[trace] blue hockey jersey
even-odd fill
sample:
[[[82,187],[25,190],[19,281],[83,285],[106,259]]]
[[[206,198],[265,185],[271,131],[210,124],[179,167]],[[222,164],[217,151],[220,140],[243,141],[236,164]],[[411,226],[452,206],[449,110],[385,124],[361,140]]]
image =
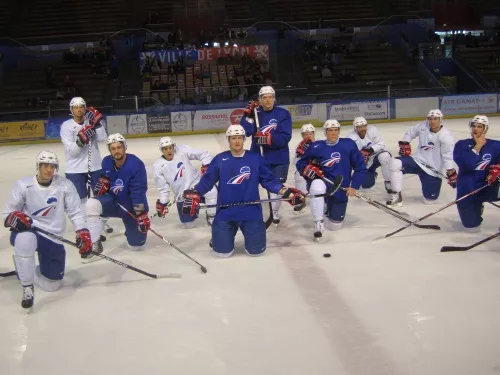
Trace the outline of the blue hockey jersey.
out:
[[[240,157],[233,156],[229,150],[216,155],[210,164],[208,169],[199,182],[194,188],[202,195],[210,191],[217,182],[219,182],[217,204],[225,204],[239,202],[260,200],[259,184],[269,191],[277,194],[283,185],[272,174],[269,166],[260,154],[253,152],[245,151],[244,155]],[[262,208],[261,204],[252,205],[238,206],[217,209],[216,216],[218,220],[227,221],[244,221],[263,220]]]
[[[260,153],[259,147],[262,147],[263,155],[268,164],[275,165],[290,164],[289,149],[288,145],[292,136],[292,124],[290,112],[285,109],[279,107],[275,107],[270,111],[265,111],[259,106],[258,113],[260,131],[266,133],[270,133],[272,137],[272,142],[271,146],[265,145],[259,146],[253,137],[257,132],[255,120],[249,121],[246,116],[243,116],[240,122],[244,129],[248,137],[252,136],[252,142],[251,151]]]
[[[489,139],[477,155],[473,150],[475,143],[472,138],[458,141],[455,145],[453,154],[453,158],[458,167],[457,192],[457,199],[486,184],[486,178],[488,173],[488,169],[491,165],[500,164],[500,142],[495,140]],[[490,189],[485,189],[476,196],[488,195]],[[470,200],[468,198],[463,201]]]
[[[330,144],[323,140],[317,141],[310,145],[302,157],[297,162],[297,169],[301,175],[310,161],[315,160],[314,163],[320,165],[320,168],[328,179],[332,181],[339,175],[343,175],[343,187],[351,187],[355,189],[359,189],[363,181],[367,171],[365,162],[363,157],[354,141],[348,138],[340,138],[336,144]],[[345,192],[339,189],[334,196],[341,201],[348,200]]]
[[[102,162],[102,167],[103,173],[110,178],[110,189],[109,193],[115,197],[116,201],[133,213],[133,206],[143,204],[145,211],[149,211],[146,195],[147,189],[147,175],[144,163],[136,155],[127,153],[126,161],[120,169],[116,170],[113,159],[109,155],[105,157]]]

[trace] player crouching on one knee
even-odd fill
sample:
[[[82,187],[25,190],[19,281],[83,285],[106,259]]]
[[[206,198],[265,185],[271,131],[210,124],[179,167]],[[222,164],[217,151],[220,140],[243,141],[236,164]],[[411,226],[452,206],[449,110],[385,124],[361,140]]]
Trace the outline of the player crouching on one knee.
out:
[[[11,229],[10,243],[14,248],[14,258],[17,274],[23,289],[22,308],[31,308],[34,303],[34,284],[47,291],[51,292],[60,288],[65,270],[65,248],[61,243],[37,231],[37,227],[61,237],[66,231],[66,223],[64,212],[68,215],[76,232],[76,243],[82,256],[89,254],[91,250],[90,234],[86,224],[85,215],[81,208],[79,195],[74,185],[67,179],[56,174],[60,163],[55,153],[47,151],[41,151],[36,158],[36,165],[37,173],[35,177],[26,177],[16,182],[4,213],[5,219],[5,226]],[[36,267],[35,252],[38,252],[39,267]]]
[[[340,138],[340,125],[337,120],[330,119],[326,121],[323,127],[326,136],[326,140],[317,141],[307,148],[303,156],[297,161],[297,169],[309,182],[308,192],[312,195],[328,193],[329,184],[322,178],[325,177],[332,182],[339,175],[343,176],[343,189],[338,190],[333,196],[316,198],[311,198],[310,205],[313,218],[315,224],[314,235],[316,239],[321,238],[325,227],[330,230],[336,230],[340,229],[344,220],[349,196],[354,196],[364,180],[367,171],[364,159],[353,140],[348,138]],[[327,221],[324,220],[325,202]]]
[[[147,240],[147,232],[150,227],[150,220],[148,216],[148,204],[146,196],[147,188],[147,177],[145,165],[137,156],[126,152],[127,146],[125,138],[121,134],[117,133],[109,136],[107,140],[109,155],[103,158],[102,169],[105,175],[100,176],[94,190],[95,197],[88,200],[86,206],[87,219],[93,245],[93,250],[100,253],[103,249],[99,235],[103,227],[102,217],[121,218],[125,227],[125,234],[129,246],[135,250],[140,250]],[[84,258],[85,263],[100,259],[92,254]],[[135,218],[131,216],[121,208],[118,203],[135,216]]]
[[[301,132],[302,141],[297,145],[295,153],[295,158],[293,164],[296,167],[297,162],[303,155],[307,149],[315,140],[315,127],[310,123],[308,124],[304,124],[301,128],[300,134]],[[304,194],[307,194],[307,182],[301,174],[296,170],[294,176],[295,187],[299,190]],[[294,214],[299,214],[303,212],[306,205],[306,203],[304,200],[304,204],[295,206],[294,209]]]
[[[223,152],[215,156],[206,172],[201,178],[199,183],[191,189],[184,191],[183,212],[192,216],[197,215],[200,208],[200,198],[214,187],[219,182],[217,204],[229,204],[247,201],[260,201],[259,190],[259,184],[269,191],[281,195],[283,199],[288,199],[290,204],[294,206],[303,203],[304,197],[302,193],[294,188],[288,188],[283,185],[278,178],[274,177],[269,166],[261,155],[244,149],[245,131],[241,125],[232,125],[226,130],[226,135],[229,145],[229,151]],[[266,250],[266,227],[264,222],[261,204],[219,207],[212,225],[212,248],[221,257],[230,257],[234,250],[234,239],[239,228],[242,232],[245,242],[245,250],[250,255],[260,255]]]
[[[353,139],[364,158],[368,169],[361,187],[365,189],[371,189],[375,185],[377,174],[376,169],[380,167],[383,175],[385,188],[390,197],[386,204],[389,206],[398,207],[402,205],[402,197],[401,192],[403,175],[401,170],[402,164],[400,160],[396,159],[388,152],[383,138],[376,127],[368,124],[367,120],[363,117],[356,117],[353,122],[354,130],[348,134],[348,138]]]
[[[174,141],[169,137],[164,137],[160,139],[159,148],[163,155],[154,162],[152,169],[153,171],[153,179],[160,196],[156,203],[157,216],[164,217],[168,213],[170,188],[173,190],[180,220],[184,228],[193,228],[196,216],[183,215],[182,211],[182,195],[184,191],[195,185],[199,182],[200,178],[207,170],[212,158],[208,151],[193,148],[186,145],[176,145]],[[205,195],[205,203],[211,205],[216,203],[217,199],[217,191],[215,187]],[[208,208],[206,214],[207,224],[211,225],[216,212],[215,208]],[[191,164],[190,160],[198,160],[202,163],[201,174]]]
[[[477,193],[468,197],[457,203],[457,207],[462,224],[468,231],[475,232],[479,231],[482,220],[483,206],[484,202],[499,200],[500,160],[500,142],[485,137],[489,127],[489,121],[487,116],[477,115],[468,122],[472,138],[458,141],[455,146],[453,154],[454,160],[459,168],[458,177],[456,181],[457,193],[457,199],[483,186],[487,183],[490,186]]]

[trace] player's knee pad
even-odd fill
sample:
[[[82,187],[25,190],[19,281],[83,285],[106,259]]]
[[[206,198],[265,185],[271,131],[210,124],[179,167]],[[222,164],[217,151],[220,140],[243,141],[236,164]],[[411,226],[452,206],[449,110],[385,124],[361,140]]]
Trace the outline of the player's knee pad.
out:
[[[137,245],[139,246],[132,245],[128,243],[127,242],[127,247],[133,251],[140,251],[144,250],[144,245]]]
[[[15,255],[24,258],[29,258],[34,257],[37,247],[37,238],[35,234],[31,232],[25,231],[27,232],[22,232],[17,234],[15,238],[14,243]]]
[[[384,151],[377,155],[377,156],[379,163],[383,166],[388,166],[391,161],[392,157],[390,153],[386,151]]]
[[[195,221],[193,221],[189,222],[181,223],[181,227],[184,229],[190,229],[194,228],[196,224]]]
[[[478,226],[469,228],[464,226],[464,231],[470,233],[477,233],[481,231],[481,225]]]
[[[366,190],[372,189],[375,185],[377,177],[378,174],[374,171],[368,171],[365,175],[363,182],[361,187]]]
[[[326,193],[327,188],[325,182],[319,179],[316,179],[312,181],[310,187],[309,192],[311,195],[322,194]]]
[[[327,217],[324,221],[324,225],[327,230],[334,231],[340,230],[342,226],[343,222],[335,221],[332,220],[328,218]]]
[[[102,213],[102,206],[101,202],[97,199],[93,198],[89,198],[91,199],[88,199],[86,204],[85,207],[85,212],[87,216],[100,216]]]
[[[266,249],[265,247],[261,249],[256,251],[254,250],[248,251],[250,250],[245,249],[245,251],[249,256],[253,256],[254,257],[262,255],[265,251]]]
[[[62,285],[62,280],[55,280],[49,279],[44,276],[40,273],[39,267],[38,266],[35,275],[35,284],[39,287],[45,291],[49,292],[53,292],[59,290]]]
[[[230,257],[234,253],[234,249],[229,252],[224,253],[220,252],[217,252],[215,249],[214,252],[218,257],[222,258],[226,258]]]
[[[402,164],[401,160],[393,158],[391,158],[389,165],[390,171],[393,172],[401,171],[402,169]]]
[[[437,199],[428,199],[424,197],[423,196],[423,201],[425,204],[432,205],[436,203],[437,201]]]

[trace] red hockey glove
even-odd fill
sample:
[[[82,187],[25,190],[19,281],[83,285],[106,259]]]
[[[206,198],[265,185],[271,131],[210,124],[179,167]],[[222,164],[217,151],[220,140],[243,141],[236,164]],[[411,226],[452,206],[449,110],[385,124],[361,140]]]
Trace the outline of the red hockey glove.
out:
[[[257,132],[255,136],[256,142],[257,144],[262,145],[266,145],[271,146],[272,142],[272,137],[271,133]]]
[[[90,233],[88,229],[84,228],[77,231],[76,232],[76,244],[79,249],[79,253],[85,257],[88,256],[91,251],[92,247],[92,243]]]
[[[12,211],[6,218],[4,224],[5,227],[9,227],[13,230],[20,232],[30,229],[33,221],[28,215],[22,212],[18,211]]]
[[[309,179],[313,180],[316,178],[320,178],[324,177],[324,175],[320,168],[316,165],[312,164],[308,164],[304,169],[302,176]]]
[[[401,141],[399,141],[399,155],[402,156],[410,156],[411,154],[411,146],[409,142]]]
[[[156,211],[158,216],[163,218],[164,217],[167,215],[169,211],[168,206],[169,208],[169,203],[161,203],[159,199],[156,202]]]
[[[296,155],[297,157],[301,157],[309,147],[312,143],[312,140],[310,139],[305,139],[300,142],[296,149]]]
[[[182,207],[182,213],[189,216],[194,217],[198,216],[200,208],[200,204],[201,196],[199,192],[193,189],[188,189],[183,192],[183,197],[184,199]]]
[[[491,165],[489,168],[489,172],[486,178],[488,185],[496,185],[500,180],[500,165]]]
[[[451,169],[447,171],[448,184],[453,188],[456,188],[457,186],[457,180],[458,176],[456,171],[455,169]]]
[[[209,164],[205,165],[202,165],[201,168],[200,173],[201,171],[201,175],[204,175],[208,169],[209,165]]]
[[[368,164],[369,157],[374,154],[374,150],[370,147],[371,148],[364,148],[360,151],[364,159],[366,164]]]
[[[147,233],[147,232],[150,228],[151,222],[149,217],[148,216],[148,212],[143,212],[135,217],[135,218],[137,222],[138,230],[142,233]]]
[[[245,109],[244,110],[244,115],[249,118],[254,118],[254,109],[259,107],[260,103],[257,101],[249,101],[249,102]]]
[[[103,115],[96,109],[92,107],[88,107],[86,111],[86,116],[89,120],[89,124],[95,128],[96,129],[102,126],[101,120],[103,119]]]
[[[101,176],[100,176],[93,190],[94,194],[94,196],[101,196],[109,192],[110,188],[110,181],[109,177],[103,175]]]
[[[77,137],[77,146],[82,147],[86,144],[88,144],[91,138],[96,135],[96,131],[92,125],[89,125],[82,127],[82,129],[78,132]]]
[[[282,197],[285,199],[289,199],[288,203],[292,205],[292,206],[303,205],[305,201],[305,198],[302,192],[295,188],[287,188]]]

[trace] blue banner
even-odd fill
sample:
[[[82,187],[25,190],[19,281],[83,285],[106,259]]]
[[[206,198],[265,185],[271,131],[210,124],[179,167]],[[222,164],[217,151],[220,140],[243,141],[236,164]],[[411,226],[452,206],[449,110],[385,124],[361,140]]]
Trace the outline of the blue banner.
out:
[[[140,68],[142,72],[148,58],[152,61],[156,58],[159,63],[166,63],[170,64],[178,60],[181,56],[185,60],[189,60],[194,61],[198,59],[198,52],[194,48],[189,50],[158,50],[143,52],[140,53]]]
[[[68,120],[68,117],[64,118],[51,118],[45,121],[45,138],[48,139],[59,139],[60,137],[60,130],[61,126],[64,121]]]

